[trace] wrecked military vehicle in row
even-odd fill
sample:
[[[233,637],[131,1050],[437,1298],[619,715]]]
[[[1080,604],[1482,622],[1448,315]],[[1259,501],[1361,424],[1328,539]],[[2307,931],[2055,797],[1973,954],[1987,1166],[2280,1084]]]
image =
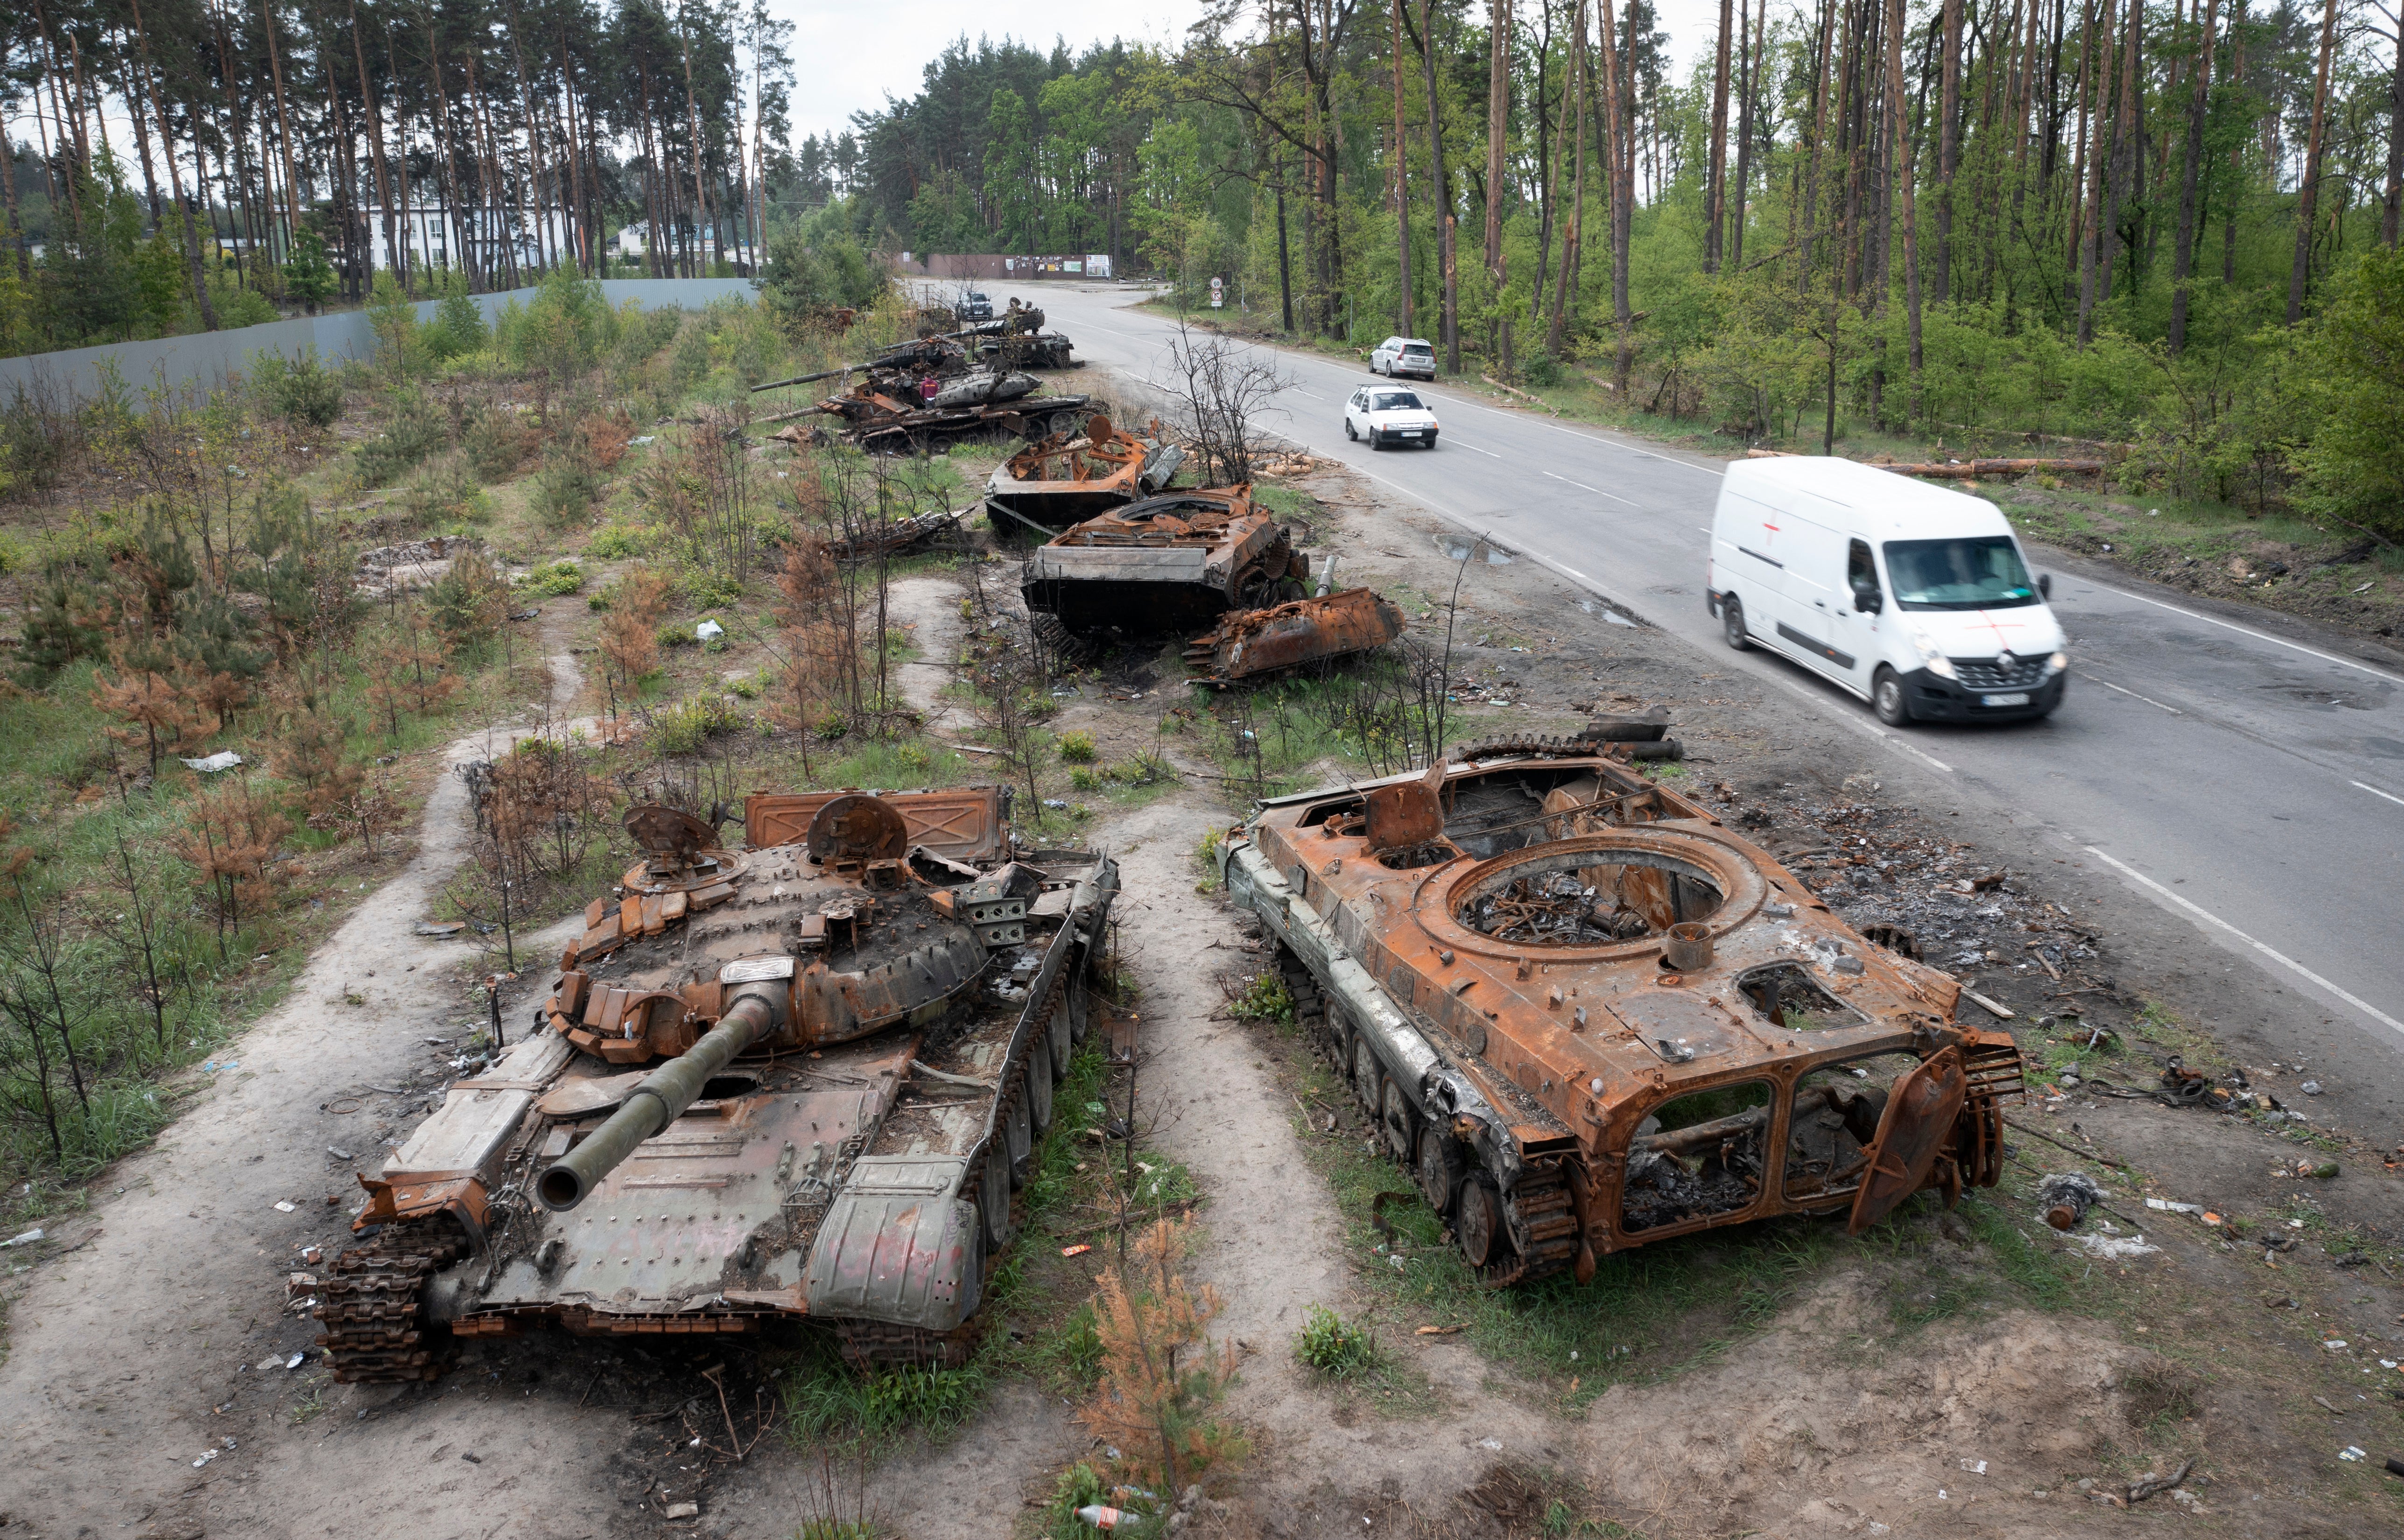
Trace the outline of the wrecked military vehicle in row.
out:
[[[1857,1232],[1916,1191],[1994,1185],[2003,1157],[2001,1106],[2022,1094],[2020,1057],[2009,1035],[1956,1020],[1957,981],[1856,935],[1794,875],[1698,804],[1637,771],[1624,744],[1520,738],[1459,747],[1423,772],[1266,799],[1219,854],[1228,895],[1272,936],[1297,1015],[1475,1269],[1498,1285],[1568,1269],[1586,1282],[1600,1255],[1774,1214],[1846,1213]]]
[[[1148,442],[1113,424],[1107,415],[1097,412],[1064,431],[1046,436],[1004,460],[989,476],[983,504],[997,534],[1010,534],[1013,527],[1043,537],[1165,490],[1183,463],[1184,448],[1153,433],[1157,442]]]
[[[1310,559],[1294,548],[1291,531],[1254,499],[1248,484],[1226,488],[1181,490],[1132,502],[1074,525],[1033,551],[1027,563],[1021,591],[1030,614],[1070,636],[1190,634],[1185,659],[1204,686],[1222,685],[1382,646],[1403,633],[1400,609],[1365,589],[1309,595]]]
[[[796,1319],[826,1324],[859,1362],[957,1364],[970,1353],[986,1280],[1013,1237],[1014,1200],[1070,1059],[1095,1015],[1088,990],[1119,880],[1112,861],[1087,851],[1024,851],[1013,844],[1002,789],[753,796],[745,803],[745,846],[721,849],[713,825],[662,806],[636,807],[626,822],[645,853],[608,897],[594,900],[531,1033],[447,1095],[371,1179],[354,1227],[362,1243],[306,1278],[338,1381],[435,1379],[457,1340],[553,1325],[580,1334],[725,1334]]]

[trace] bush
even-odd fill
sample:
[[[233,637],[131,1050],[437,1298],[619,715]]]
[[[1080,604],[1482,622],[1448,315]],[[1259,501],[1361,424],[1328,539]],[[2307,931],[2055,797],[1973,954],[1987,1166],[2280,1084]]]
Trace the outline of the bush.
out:
[[[1332,1378],[1347,1378],[1374,1364],[1377,1353],[1374,1334],[1363,1325],[1347,1322],[1324,1306],[1309,1306],[1306,1324],[1294,1339],[1297,1357],[1307,1366]]]
[[[444,523],[482,518],[490,507],[462,452],[453,451],[429,462],[417,472],[397,501],[416,523]]]
[[[314,347],[304,349],[297,358],[287,360],[273,351],[254,355],[252,386],[259,399],[273,412],[301,426],[328,427],[340,416],[343,398],[340,381],[321,364]]]
[[[745,724],[742,715],[730,702],[716,697],[695,697],[659,714],[653,720],[650,736],[656,751],[666,756],[696,752],[713,734],[737,730]]]
[[[468,462],[479,478],[487,483],[502,480],[513,476],[532,445],[535,431],[515,412],[489,409],[480,413],[463,435],[462,445]]]
[[[650,547],[649,531],[619,521],[612,521],[598,531],[588,544],[587,554],[598,560],[614,560],[643,555]]]
[[[692,625],[678,621],[660,623],[655,632],[654,640],[660,647],[678,647],[698,645],[698,639],[694,636]]]
[[[565,527],[583,521],[604,493],[604,479],[582,446],[572,440],[553,447],[537,479],[531,503],[536,512],[553,527]],[[631,554],[631,550],[604,552],[595,541],[593,555]]]
[[[435,404],[413,388],[396,392],[388,405],[385,424],[379,434],[359,445],[353,457],[353,472],[361,485],[372,488],[391,485],[400,475],[448,445],[448,427]]]
[[[1098,792],[1104,787],[1104,778],[1089,766],[1077,765],[1072,767],[1069,777],[1072,789],[1085,793]]]
[[[585,575],[573,560],[562,560],[531,571],[519,580],[519,586],[525,591],[555,596],[572,594],[581,590]]]
[[[1057,742],[1056,750],[1059,758],[1065,762],[1079,765],[1092,764],[1096,756],[1097,747],[1093,733],[1085,730],[1075,730],[1061,735]]]
[[[445,276],[442,295],[434,322],[425,330],[427,355],[440,362],[484,349],[490,336],[481,310],[468,289],[464,276],[454,270]]]

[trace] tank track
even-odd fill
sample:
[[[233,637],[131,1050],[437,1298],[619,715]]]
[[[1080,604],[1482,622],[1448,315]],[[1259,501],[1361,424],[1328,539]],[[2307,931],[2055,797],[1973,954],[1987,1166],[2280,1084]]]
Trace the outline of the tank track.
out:
[[[1044,655],[1052,663],[1051,673],[1081,666],[1092,660],[1097,651],[1093,644],[1073,634],[1050,612],[1035,611],[1029,613],[1029,630]]]
[[[448,1332],[425,1318],[422,1300],[423,1285],[437,1271],[465,1256],[469,1247],[454,1220],[439,1215],[387,1224],[369,1245],[344,1250],[320,1285],[316,1318],[323,1328],[314,1342],[326,1350],[337,1383],[410,1382],[434,1380],[447,1367],[453,1351]]]
[[[1481,1284],[1489,1288],[1501,1288],[1544,1277],[1570,1267],[1578,1249],[1578,1226],[1562,1157],[1551,1157],[1527,1162],[1508,1200],[1508,1214],[1528,1231],[1529,1250],[1515,1253],[1509,1262],[1489,1264]],[[1307,966],[1288,948],[1278,948],[1278,967],[1293,1003],[1295,1022],[1306,1037],[1342,1075],[1344,1069],[1337,1057],[1340,1048],[1321,992]],[[1407,1176],[1415,1176],[1407,1162],[1397,1161]]]
[[[1530,734],[1514,734],[1450,745],[1444,750],[1445,758],[1454,763],[1515,755],[1546,757],[1591,757],[1604,751],[1609,744],[1571,737]]]

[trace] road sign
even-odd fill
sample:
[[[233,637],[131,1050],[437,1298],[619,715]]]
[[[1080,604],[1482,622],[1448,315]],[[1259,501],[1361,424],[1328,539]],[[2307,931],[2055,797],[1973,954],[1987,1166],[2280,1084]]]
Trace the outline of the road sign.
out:
[[[1223,308],[1223,279],[1215,276],[1210,279],[1210,308]]]

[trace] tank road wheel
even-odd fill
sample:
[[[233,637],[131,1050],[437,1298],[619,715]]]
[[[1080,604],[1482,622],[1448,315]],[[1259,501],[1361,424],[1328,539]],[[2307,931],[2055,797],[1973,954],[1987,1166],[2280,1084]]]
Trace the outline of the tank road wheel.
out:
[[[1037,1034],[1032,1036],[1023,1074],[1031,1131],[1038,1137],[1050,1127],[1053,1118],[1055,1076],[1050,1063],[1051,1054],[1048,1034]]]
[[[1482,1269],[1509,1256],[1511,1250],[1500,1199],[1491,1178],[1482,1171],[1472,1172],[1461,1187],[1459,1211],[1453,1227],[1464,1258],[1472,1268]]]
[[[1029,1173],[1032,1141],[1027,1100],[1022,1089],[1013,1091],[997,1132],[1007,1144],[1009,1185],[1014,1188],[1024,1185]]]
[[[1055,1085],[1064,1078],[1074,1051],[1072,1018],[1072,999],[1079,992],[1080,985],[1072,977],[1061,985],[1061,992],[1045,1022],[1052,1079]]]
[[[1374,1119],[1378,1116],[1381,1103],[1380,1087],[1383,1071],[1377,1055],[1364,1037],[1356,1034],[1353,1042],[1352,1065],[1352,1086],[1359,1106]]]
[[[1439,1129],[1432,1128],[1420,1131],[1414,1174],[1423,1200],[1439,1217],[1449,1220],[1456,1196],[1461,1188],[1464,1165],[1457,1141]]]
[[[1069,1030],[1068,1041],[1073,1047],[1083,1045],[1090,1029],[1093,1008],[1089,987],[1083,976],[1081,965],[1068,982],[1060,1008],[1068,1019]]]
[[[1387,1153],[1406,1170],[1413,1166],[1417,1114],[1399,1084],[1389,1075],[1382,1078],[1381,1109],[1381,1134]]]
[[[988,1145],[979,1181],[978,1206],[988,1254],[1000,1251],[1013,1236],[1010,1168],[1005,1141],[998,1134]]]

